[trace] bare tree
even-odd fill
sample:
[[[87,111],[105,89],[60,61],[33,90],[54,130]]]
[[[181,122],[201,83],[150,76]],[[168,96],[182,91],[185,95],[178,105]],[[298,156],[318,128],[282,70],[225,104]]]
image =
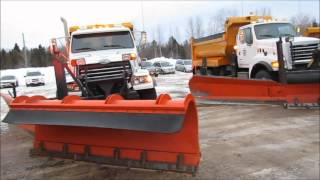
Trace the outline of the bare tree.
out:
[[[180,30],[178,26],[176,26],[174,36],[179,43],[180,40]],[[178,58],[179,54],[179,49],[178,44],[177,42],[175,49],[176,47],[176,56],[174,57]]]
[[[202,36],[203,36],[203,25],[202,20],[198,15],[195,20],[195,37],[198,38]]]
[[[194,37],[195,35],[194,21],[192,17],[191,16],[188,20],[187,27],[187,34],[188,38]]]
[[[309,15],[301,13],[300,13],[296,15],[291,17],[290,20],[295,26],[300,28],[300,32],[303,33],[306,29],[307,27],[312,26],[312,19]]]
[[[157,33],[158,45],[160,57],[162,57],[162,48],[161,50],[162,42],[162,31],[160,26],[158,24],[157,29]]]
[[[153,32],[153,41],[151,43],[153,50],[154,56],[152,57],[156,58],[157,56],[157,44],[155,40],[156,40],[156,37],[154,29]]]
[[[237,10],[233,9],[220,9],[210,18],[208,23],[207,34],[213,34],[224,31],[224,25],[227,18],[232,16],[236,16],[238,14]]]
[[[270,8],[262,7],[264,8],[256,9],[255,11],[255,15],[262,16],[271,16],[271,9]]]

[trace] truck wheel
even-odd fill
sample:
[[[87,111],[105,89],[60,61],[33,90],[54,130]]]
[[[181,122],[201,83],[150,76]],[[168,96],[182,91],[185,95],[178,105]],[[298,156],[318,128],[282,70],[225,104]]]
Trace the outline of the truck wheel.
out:
[[[254,77],[256,79],[263,79],[272,80],[272,76],[271,75],[268,71],[264,70],[261,70],[257,72]]]
[[[157,96],[155,88],[150,89],[140,90],[139,89],[138,93],[140,97],[140,99],[149,100],[153,100],[157,98]]]

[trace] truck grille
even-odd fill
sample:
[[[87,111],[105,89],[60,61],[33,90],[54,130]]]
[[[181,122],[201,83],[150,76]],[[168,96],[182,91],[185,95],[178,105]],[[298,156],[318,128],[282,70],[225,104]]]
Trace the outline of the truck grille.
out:
[[[92,64],[80,66],[78,70],[79,75],[83,80],[86,74],[87,78],[87,82],[92,82],[101,81],[112,80],[123,79],[124,70],[125,72],[126,71],[128,75],[128,77],[132,75],[132,73],[131,66],[129,61],[123,61],[119,62],[113,62],[106,64]],[[124,66],[125,67],[125,71],[124,68]]]
[[[315,44],[301,45],[295,45],[291,46],[291,55],[293,63],[293,65],[300,65],[307,64],[311,61],[313,52],[318,48],[318,44],[316,42]]]

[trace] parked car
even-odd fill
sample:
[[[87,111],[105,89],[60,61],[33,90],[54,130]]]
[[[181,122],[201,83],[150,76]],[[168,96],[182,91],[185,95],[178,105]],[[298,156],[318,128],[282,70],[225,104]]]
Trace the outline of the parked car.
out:
[[[142,61],[141,64],[141,68],[143,69],[147,69],[149,72],[151,76],[153,76],[157,77],[159,73],[156,68],[155,68],[151,62]]]
[[[157,71],[161,74],[174,74],[175,72],[175,67],[170,63],[166,61],[158,61],[153,64]]]
[[[177,71],[188,72],[192,72],[192,61],[190,60],[177,60],[175,67],[175,68]]]
[[[25,78],[26,86],[28,87],[34,85],[45,85],[44,77],[43,77],[44,75],[39,71],[29,71],[31,72],[27,72],[26,76],[24,76]]]
[[[17,88],[19,85],[18,81],[16,77],[12,75],[4,75],[6,76],[2,76],[1,79],[0,84],[0,88],[14,87],[13,86],[14,84]]]

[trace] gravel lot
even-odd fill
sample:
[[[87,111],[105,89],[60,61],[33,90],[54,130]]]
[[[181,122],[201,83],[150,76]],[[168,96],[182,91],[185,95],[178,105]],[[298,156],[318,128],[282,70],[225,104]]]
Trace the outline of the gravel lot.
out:
[[[185,174],[135,169],[129,169],[104,165],[68,160],[29,157],[29,150],[32,146],[32,136],[26,132],[15,127],[1,123],[1,179],[173,179],[217,179],[221,180],[242,179],[284,179],[289,180],[293,179],[302,180],[319,179],[319,110],[292,110],[284,109],[280,106],[262,105],[217,105],[205,106],[198,106],[200,130],[200,140],[202,155],[202,160],[198,172],[195,177]],[[187,83],[192,74],[178,72],[174,75],[162,75],[157,78],[158,85],[157,92],[169,92],[174,98],[182,97],[189,92]],[[27,88],[23,86],[18,88],[18,93],[27,95],[38,94],[54,97],[55,85],[49,83],[45,86]],[[3,100],[1,100],[1,120],[8,110]],[[3,88],[1,92],[7,91]]]

